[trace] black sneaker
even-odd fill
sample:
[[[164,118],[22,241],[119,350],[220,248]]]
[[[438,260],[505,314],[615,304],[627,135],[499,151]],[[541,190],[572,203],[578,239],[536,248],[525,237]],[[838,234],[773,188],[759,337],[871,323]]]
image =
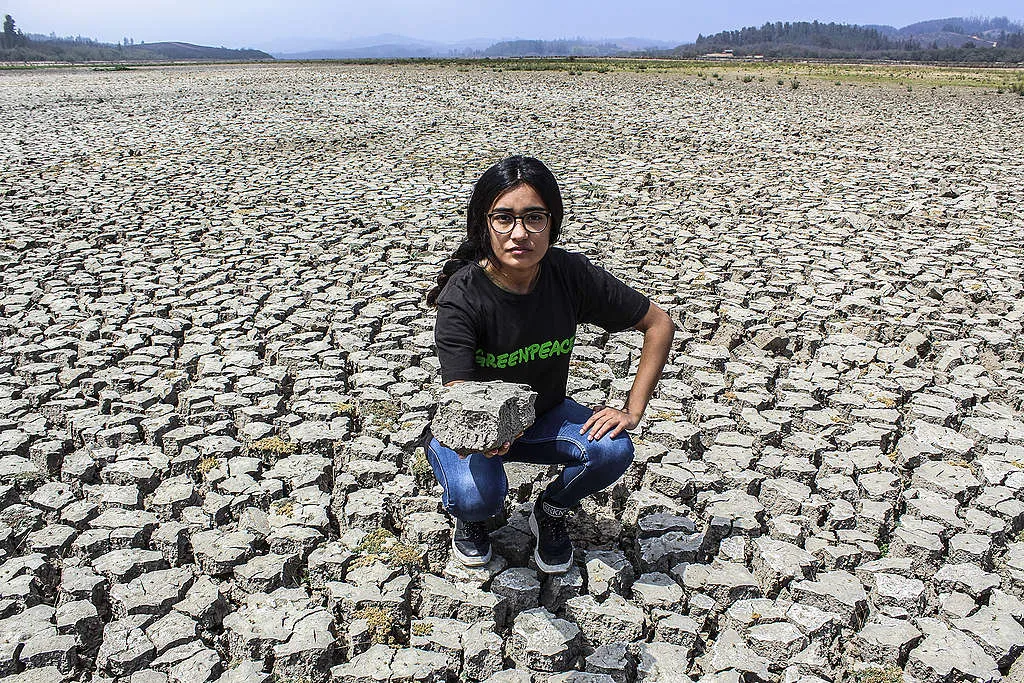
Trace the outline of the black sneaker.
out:
[[[543,572],[551,574],[564,573],[572,566],[573,548],[566,526],[567,508],[560,508],[544,502],[543,492],[535,504],[529,520],[531,530],[537,540],[534,555],[538,568]]]
[[[490,539],[484,522],[467,522],[456,518],[452,538],[452,547],[454,555],[463,565],[473,567],[486,565],[490,561],[492,554]]]

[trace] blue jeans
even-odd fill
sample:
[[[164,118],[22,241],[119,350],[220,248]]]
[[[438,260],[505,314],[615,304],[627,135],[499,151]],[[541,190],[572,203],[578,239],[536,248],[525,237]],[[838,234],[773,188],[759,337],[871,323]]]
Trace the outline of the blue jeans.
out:
[[[624,473],[633,460],[634,446],[625,431],[614,438],[606,436],[590,442],[580,430],[593,411],[566,397],[562,403],[540,416],[511,447],[506,455],[489,458],[478,452],[461,459],[457,453],[441,444],[432,435],[426,444],[426,456],[438,481],[444,490],[442,501],[447,512],[464,521],[481,521],[502,513],[508,485],[502,460],[548,465],[557,464],[565,466],[558,478],[546,487],[545,500],[554,506],[570,508],[576,506],[584,497],[608,487]]]

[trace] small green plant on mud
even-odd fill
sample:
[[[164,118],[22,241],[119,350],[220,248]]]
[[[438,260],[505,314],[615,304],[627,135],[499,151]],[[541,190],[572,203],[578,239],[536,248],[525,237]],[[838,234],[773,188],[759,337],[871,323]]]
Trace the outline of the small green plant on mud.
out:
[[[295,509],[295,502],[289,498],[283,498],[273,502],[271,506],[273,512],[280,516],[291,517]]]
[[[425,451],[421,448],[417,448],[414,455],[414,459],[412,467],[412,473],[418,483],[429,485],[433,478],[433,471],[425,455]]]
[[[396,644],[393,632],[396,625],[396,621],[393,615],[387,609],[377,606],[360,609],[353,614],[354,618],[364,620],[367,624],[371,644],[377,644],[392,645]]]
[[[902,683],[903,679],[903,672],[899,667],[893,666],[887,667],[869,667],[856,672],[854,676],[855,683]]]
[[[275,436],[261,439],[252,443],[250,446],[251,451],[280,456],[286,456],[294,454],[298,451],[298,445],[284,440],[279,437]]]
[[[199,473],[205,477],[212,470],[220,466],[220,460],[214,456],[206,456],[201,459],[197,465],[196,468]]]
[[[350,563],[350,568],[357,568],[367,566],[378,561],[382,562],[391,567],[412,570],[422,567],[424,559],[424,552],[421,547],[400,542],[393,533],[386,529],[380,528],[367,534],[363,539],[353,550],[359,556]]]
[[[412,625],[411,631],[413,635],[422,637],[433,634],[434,626],[432,623],[418,622]]]

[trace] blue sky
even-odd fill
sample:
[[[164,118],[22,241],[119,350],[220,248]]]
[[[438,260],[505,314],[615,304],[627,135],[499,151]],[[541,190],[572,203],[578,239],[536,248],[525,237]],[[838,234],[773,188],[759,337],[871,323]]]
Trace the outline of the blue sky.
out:
[[[901,26],[922,20],[955,16],[1007,16],[1014,21],[1024,20],[1024,7],[1019,0],[971,0],[956,2],[941,0],[899,2],[872,0],[834,2],[761,0],[726,0],[700,3],[665,0],[528,0],[475,2],[468,0],[134,0],[0,0],[0,14],[10,13],[25,32],[89,36],[109,43],[125,37],[148,41],[173,40],[231,47],[256,47],[272,50],[288,49],[296,40],[313,43],[389,33],[445,42],[476,38],[642,37],[689,43],[699,34],[773,21],[813,20]]]

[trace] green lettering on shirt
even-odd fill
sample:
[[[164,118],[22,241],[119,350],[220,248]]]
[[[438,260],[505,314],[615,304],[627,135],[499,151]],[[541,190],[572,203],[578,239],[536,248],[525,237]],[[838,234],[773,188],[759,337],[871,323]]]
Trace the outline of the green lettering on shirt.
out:
[[[574,345],[575,336],[560,340],[555,339],[522,347],[507,353],[496,355],[492,353],[488,353],[483,349],[477,349],[474,355],[474,363],[480,367],[493,368],[511,368],[524,363],[528,363],[538,359],[545,359],[570,353]]]

